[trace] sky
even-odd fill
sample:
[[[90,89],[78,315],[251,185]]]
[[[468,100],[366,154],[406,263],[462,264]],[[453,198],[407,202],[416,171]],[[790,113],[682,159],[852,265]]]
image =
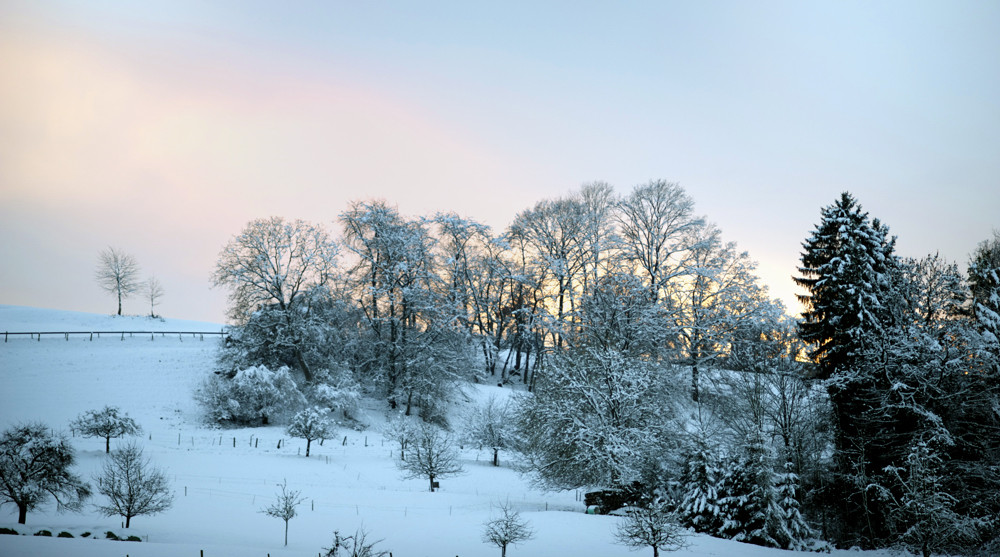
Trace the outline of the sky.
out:
[[[503,230],[519,212],[595,181],[609,182],[622,194],[655,178],[679,183],[696,202],[696,209],[759,262],[758,274],[774,295],[796,312],[794,277],[803,241],[843,190],[898,235],[897,254],[913,258],[937,252],[965,268],[970,252],[1000,224],[1000,2],[815,2],[337,2],[187,1],[155,2],[5,0],[0,12],[0,303],[103,313],[117,310],[115,299],[100,290],[93,276],[100,251],[112,245],[136,256],[144,277],[155,276],[166,290],[156,312],[174,318],[224,322],[226,292],[209,284],[218,252],[250,220],[274,215],[320,223],[336,231],[336,218],[354,200],[385,199],[411,218],[448,210]],[[149,305],[139,298],[126,301],[126,313],[146,313]]]

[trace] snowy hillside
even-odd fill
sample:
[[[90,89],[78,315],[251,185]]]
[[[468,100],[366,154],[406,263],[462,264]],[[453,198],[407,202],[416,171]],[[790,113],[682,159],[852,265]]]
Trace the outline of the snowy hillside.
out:
[[[83,513],[57,513],[54,502],[28,514],[26,526],[17,524],[16,508],[8,504],[0,510],[0,526],[29,536],[0,535],[0,555],[7,557],[50,555],[167,557],[204,556],[312,556],[329,547],[335,529],[346,536],[362,526],[393,556],[496,556],[500,550],[481,541],[482,527],[497,502],[509,501],[536,530],[535,538],[509,550],[510,557],[537,556],[611,557],[648,554],[650,550],[633,553],[613,542],[612,531],[619,517],[586,515],[576,492],[538,492],[513,470],[501,452],[502,467],[491,467],[489,452],[466,447],[462,454],[465,475],[441,480],[440,492],[426,492],[426,480],[404,480],[393,463],[391,446],[378,431],[389,415],[387,409],[374,401],[363,414],[367,430],[343,429],[305,458],[303,440],[289,439],[281,426],[245,429],[221,429],[205,424],[191,394],[213,369],[218,337],[104,335],[92,340],[87,336],[10,337],[0,348],[0,429],[23,421],[41,420],[54,429],[68,431],[68,422],[84,411],[117,404],[144,428],[138,439],[155,465],[166,468],[175,496],[173,508],[159,515],[135,517],[126,531],[117,517],[103,518],[89,504]],[[0,305],[0,331],[218,331],[219,324],[113,317]],[[688,549],[675,553],[684,557],[735,555],[776,557],[793,553],[693,535]],[[276,485],[285,480],[307,498],[289,524],[289,547],[283,547],[283,522],[258,512],[274,500]],[[78,459],[76,472],[91,483],[104,458],[103,439],[73,437]],[[495,387],[469,388],[471,402],[510,393]],[[106,531],[142,537],[143,543],[104,541]],[[36,537],[29,535],[43,529],[74,534],[74,539]],[[79,537],[82,532],[92,532],[91,540]]]

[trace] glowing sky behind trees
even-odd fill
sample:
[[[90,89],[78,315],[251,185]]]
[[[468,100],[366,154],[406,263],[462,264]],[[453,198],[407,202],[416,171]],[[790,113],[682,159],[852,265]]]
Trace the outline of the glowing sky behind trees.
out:
[[[521,210],[599,179],[624,192],[653,178],[677,181],[694,197],[697,209],[760,262],[759,274],[774,294],[793,307],[800,244],[819,219],[819,210],[847,190],[899,237],[898,254],[919,257],[936,251],[965,267],[969,252],[1000,223],[1000,4],[989,2],[652,2],[621,3],[173,2],[68,2],[11,0],[0,5],[0,303],[109,313],[116,308],[92,278],[99,251],[112,244],[136,256],[145,275],[156,275],[166,290],[157,312],[184,319],[223,320],[227,293],[208,284],[218,251],[250,219],[274,215],[332,224],[351,199],[385,198],[410,217],[451,210],[502,230]],[[130,314],[149,310],[141,299],[125,303]]]

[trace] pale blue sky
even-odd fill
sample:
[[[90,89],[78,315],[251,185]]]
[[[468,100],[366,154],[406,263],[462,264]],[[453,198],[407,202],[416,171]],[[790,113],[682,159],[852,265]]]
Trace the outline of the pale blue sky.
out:
[[[353,198],[385,197],[410,216],[451,209],[502,229],[521,209],[600,179],[623,191],[654,178],[680,182],[694,198],[697,208],[760,262],[760,274],[775,295],[792,305],[800,244],[818,219],[820,209],[847,189],[898,235],[900,254],[917,257],[936,250],[964,267],[968,254],[1000,221],[1000,2],[428,2],[11,2],[0,5],[0,235],[0,302],[110,313],[113,305],[91,279],[98,252],[110,243],[135,253],[146,272],[157,275],[167,291],[159,310],[170,317],[222,320],[226,293],[208,288],[208,276],[221,246],[250,219],[273,214],[331,223]],[[140,314],[145,308],[136,300],[125,309]]]

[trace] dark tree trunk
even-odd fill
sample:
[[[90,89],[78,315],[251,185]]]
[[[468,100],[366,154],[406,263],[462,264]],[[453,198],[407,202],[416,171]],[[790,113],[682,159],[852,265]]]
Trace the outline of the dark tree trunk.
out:
[[[699,370],[696,362],[695,364],[692,365],[692,399],[695,403],[699,401],[699,386],[698,382]]]
[[[499,466],[498,455],[498,448],[494,448],[493,461],[493,466]]]
[[[126,516],[125,527],[127,530],[130,526],[130,522],[131,516]]]
[[[107,436],[106,439],[106,454],[109,454],[110,452],[110,436]]]
[[[313,377],[310,368],[305,360],[300,348],[297,343],[295,346],[295,355],[297,362],[305,377],[306,382],[310,384],[313,380]]]
[[[18,511],[18,524],[26,524],[27,505],[25,504],[17,503]]]
[[[306,455],[304,456],[308,457],[310,456],[310,452],[311,440],[309,439],[307,439],[307,444]]]

